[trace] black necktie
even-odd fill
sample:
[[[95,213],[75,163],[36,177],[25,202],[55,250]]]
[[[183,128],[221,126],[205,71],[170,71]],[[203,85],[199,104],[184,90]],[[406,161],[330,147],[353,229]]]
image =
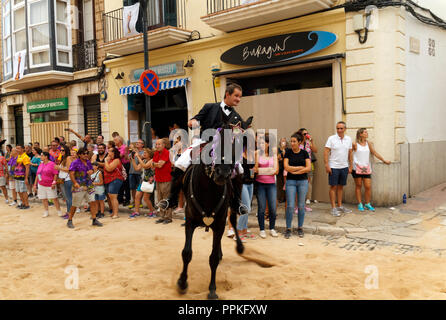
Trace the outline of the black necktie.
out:
[[[231,113],[233,111],[233,107],[227,106],[225,105],[224,109],[227,110],[229,110]]]

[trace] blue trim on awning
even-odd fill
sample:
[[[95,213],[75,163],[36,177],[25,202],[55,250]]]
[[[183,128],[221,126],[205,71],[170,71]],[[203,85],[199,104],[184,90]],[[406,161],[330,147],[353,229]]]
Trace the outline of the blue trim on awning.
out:
[[[168,80],[164,81],[160,81],[160,85],[159,90],[164,90],[186,86],[186,82],[191,80],[188,78],[180,78],[178,79]],[[143,93],[143,92],[139,84],[135,85],[132,85],[124,87],[119,88],[119,94],[122,95],[127,95],[138,94]]]

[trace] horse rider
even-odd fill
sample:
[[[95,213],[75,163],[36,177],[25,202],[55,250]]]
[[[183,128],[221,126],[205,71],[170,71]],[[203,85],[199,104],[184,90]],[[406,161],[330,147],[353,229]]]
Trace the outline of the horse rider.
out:
[[[193,129],[201,125],[200,132],[200,136],[206,129],[216,129],[221,128],[224,123],[228,123],[234,125],[241,125],[243,129],[247,129],[252,120],[252,116],[246,122],[242,120],[241,116],[233,108],[239,104],[242,96],[242,88],[237,84],[230,84],[226,87],[224,100],[220,103],[206,103],[201,110],[188,122],[188,126]],[[162,209],[175,208],[178,204],[178,198],[182,185],[181,181],[184,173],[192,162],[191,155],[193,148],[198,147],[202,144],[207,142],[197,138],[193,143],[177,160],[171,174],[172,178],[171,189],[170,194],[167,199],[161,200],[157,205]],[[242,184],[240,179],[232,178],[233,192],[233,196],[230,202],[231,211],[236,212],[243,215],[248,213],[247,207],[242,204],[241,199]]]

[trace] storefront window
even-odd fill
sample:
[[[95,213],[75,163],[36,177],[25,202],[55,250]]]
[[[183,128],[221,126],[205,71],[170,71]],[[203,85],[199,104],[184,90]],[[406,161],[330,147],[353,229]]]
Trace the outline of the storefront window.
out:
[[[328,87],[332,87],[332,71],[331,66],[327,68],[323,68],[290,72],[249,78],[233,79],[236,83],[241,85],[243,89],[243,96],[247,96],[269,94],[286,91],[291,91],[295,90],[308,89]]]
[[[30,115],[31,123],[51,122],[58,121],[64,121],[68,120],[68,114],[67,110],[58,110],[60,111],[56,111],[37,113],[31,113]]]

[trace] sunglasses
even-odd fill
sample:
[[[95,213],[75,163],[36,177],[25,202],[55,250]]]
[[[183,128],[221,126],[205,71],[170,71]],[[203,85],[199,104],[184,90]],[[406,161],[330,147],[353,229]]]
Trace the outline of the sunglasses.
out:
[[[345,130],[345,128],[336,128],[336,130]]]

